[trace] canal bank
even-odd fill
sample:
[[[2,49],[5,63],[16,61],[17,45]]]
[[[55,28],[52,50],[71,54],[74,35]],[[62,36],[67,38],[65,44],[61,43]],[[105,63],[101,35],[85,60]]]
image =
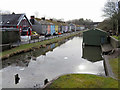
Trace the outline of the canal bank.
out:
[[[80,89],[85,88],[89,88],[94,89],[95,87],[95,89],[99,88],[97,89],[103,88],[107,88],[111,90],[111,89],[114,90],[114,89],[117,90],[118,86],[118,81],[113,79],[110,77],[105,77],[99,76],[88,74],[65,74],[67,75],[62,75],[54,79],[48,83],[43,87],[43,90],[55,89],[60,88],[80,88],[78,89],[82,88]]]
[[[103,58],[104,58],[104,63],[105,69],[107,76],[111,77],[117,80],[118,80],[119,76],[119,72],[118,67],[120,56],[120,40],[118,39],[119,40],[116,39],[112,36],[110,36],[110,40],[109,43],[101,45]]]
[[[40,42],[28,44],[25,44],[15,48],[13,48],[9,50],[5,51],[1,53],[0,54],[0,58],[3,59],[1,60],[6,59],[12,56],[22,53],[28,52],[42,47],[46,47],[46,45],[49,45],[53,43],[59,42],[65,39],[67,39],[73,37],[77,35],[81,35],[82,33],[82,31],[78,32],[76,32],[69,35],[68,36],[58,37],[48,40],[45,40]]]
[[[114,79],[119,80],[120,79],[119,68],[118,68],[120,61],[119,63],[120,57],[120,48],[115,48],[113,53],[107,54],[108,55],[103,55],[104,60],[104,64],[106,73],[106,75],[113,78]],[[102,46],[102,48],[103,48],[103,47]]]

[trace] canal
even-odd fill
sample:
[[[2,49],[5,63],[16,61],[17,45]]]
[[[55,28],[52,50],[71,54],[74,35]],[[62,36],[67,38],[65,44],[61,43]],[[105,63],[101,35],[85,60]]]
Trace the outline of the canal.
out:
[[[74,37],[74,38],[62,42],[56,43],[49,45],[44,48],[42,48],[29,52],[22,54],[20,54],[10,58],[3,61],[2,62],[2,68],[0,71],[0,75],[2,72],[2,88],[38,88],[43,86],[45,78],[46,79],[50,80],[49,81],[57,77],[58,76],[65,74],[73,73],[88,74],[93,74],[98,75],[105,76],[105,73],[103,63],[103,59],[101,56],[101,49],[100,47],[82,46],[82,37]],[[15,84],[15,75],[18,74],[20,78],[20,80],[18,84]]]

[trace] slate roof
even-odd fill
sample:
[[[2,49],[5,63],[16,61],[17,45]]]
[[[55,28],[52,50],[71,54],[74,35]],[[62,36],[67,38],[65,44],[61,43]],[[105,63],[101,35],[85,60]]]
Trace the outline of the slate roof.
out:
[[[48,22],[49,21],[38,19],[40,20],[36,19],[40,24],[45,25],[43,24],[50,25],[54,23]]]
[[[38,22],[42,23],[40,24],[45,24],[49,25],[53,23],[47,22],[46,20],[42,20]]]
[[[0,25],[5,26],[11,26],[9,25],[13,26],[16,26],[19,22],[21,19],[23,15],[24,17],[24,14],[8,14],[4,15],[0,15],[2,16],[2,20],[0,20]]]

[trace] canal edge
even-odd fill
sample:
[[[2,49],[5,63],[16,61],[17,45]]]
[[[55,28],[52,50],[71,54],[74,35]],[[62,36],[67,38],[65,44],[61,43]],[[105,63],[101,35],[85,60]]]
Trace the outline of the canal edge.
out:
[[[40,88],[40,90],[44,90],[48,88],[49,88],[49,87],[53,82],[61,77],[61,76],[73,74],[83,74],[85,73],[65,73],[67,74],[62,74],[54,78],[45,85],[44,86]],[[85,74],[87,75],[94,75],[96,74]],[[97,76],[101,76],[102,75],[95,75]],[[103,77],[105,77],[104,75]]]
[[[102,55],[104,59],[103,65],[104,64],[105,73],[107,77],[110,77],[116,80],[118,79],[116,78],[115,77],[115,76],[109,63],[108,55]],[[102,53],[104,52],[102,48],[104,48],[103,45],[101,45]]]

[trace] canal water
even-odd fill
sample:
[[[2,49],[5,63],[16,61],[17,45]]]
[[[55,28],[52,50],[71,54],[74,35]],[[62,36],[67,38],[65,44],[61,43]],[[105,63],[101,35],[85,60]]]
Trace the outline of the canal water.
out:
[[[65,74],[73,73],[88,74],[93,74],[98,75],[105,76],[105,73],[103,64],[103,60],[101,56],[101,49],[100,47],[82,46],[82,37],[75,37],[73,38],[59,43],[55,43],[47,46],[45,48],[41,48],[33,51],[18,55],[15,56],[5,60],[2,63],[2,68],[0,71],[0,75],[2,72],[2,88],[38,88],[43,86],[44,84],[44,80],[47,79],[50,81],[58,76]],[[15,75],[18,74],[20,78],[19,83],[17,84],[15,84]]]

